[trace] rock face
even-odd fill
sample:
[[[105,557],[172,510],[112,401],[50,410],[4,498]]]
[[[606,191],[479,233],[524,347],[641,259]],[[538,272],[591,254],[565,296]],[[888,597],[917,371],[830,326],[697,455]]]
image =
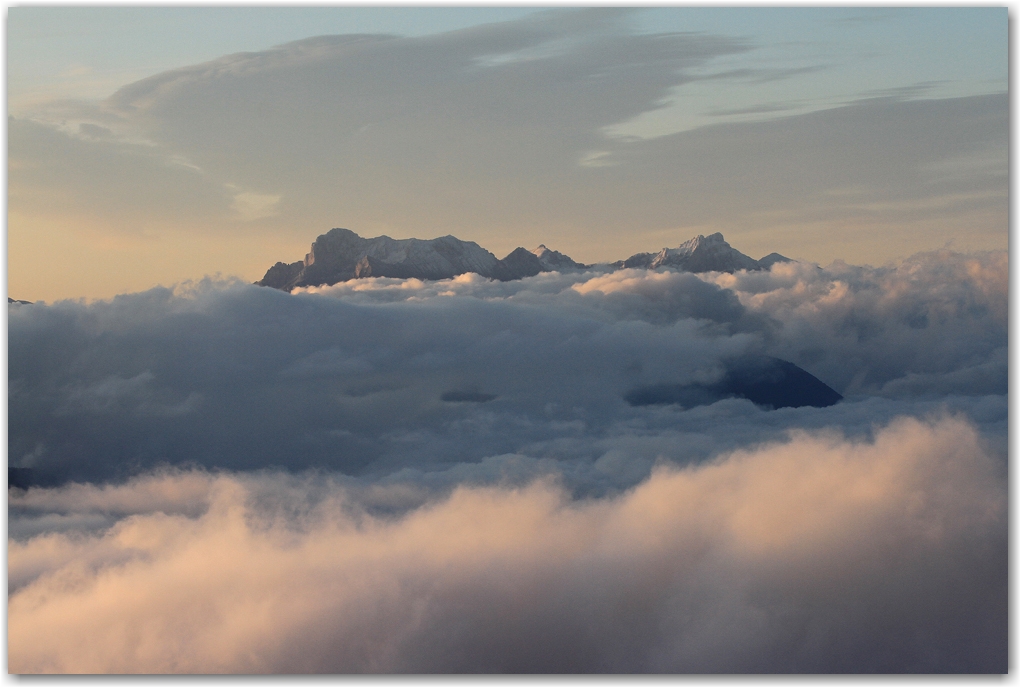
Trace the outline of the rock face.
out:
[[[531,251],[519,247],[501,260],[475,243],[447,236],[429,240],[413,239],[395,239],[385,236],[366,239],[347,229],[335,228],[317,238],[303,261],[289,263],[277,262],[256,284],[289,291],[297,287],[326,285],[366,277],[412,278],[427,280],[448,279],[464,273],[476,273],[487,278],[508,281],[536,275],[541,272],[583,270],[589,267],[543,245]],[[718,271],[731,273],[741,270],[769,270],[774,263],[791,261],[775,252],[757,261],[731,247],[719,232],[706,237],[700,235],[674,248],[664,248],[657,253],[640,253],[605,267],[654,269],[668,268],[692,272]]]
[[[550,271],[543,266],[539,258],[534,253],[520,247],[513,251],[501,261],[502,265],[494,277],[503,280],[519,279],[529,276],[533,276],[543,271]]]
[[[764,269],[771,269],[773,264],[787,262],[793,262],[792,260],[778,253],[774,252],[759,259],[758,262]]]
[[[656,269],[662,267],[670,267],[689,272],[702,272],[715,271],[732,273],[741,270],[759,270],[767,268],[757,261],[731,247],[724,239],[720,232],[707,236],[700,235],[682,244],[676,248],[664,248],[657,253],[642,253],[636,254],[625,260],[614,263],[614,266],[625,268],[639,268]]]
[[[429,240],[410,239],[396,240],[386,236],[366,239],[347,229],[336,228],[317,238],[302,263],[293,263],[278,272],[290,282],[281,288],[326,285],[363,277],[385,277],[433,279],[444,279],[468,272],[475,272],[488,276],[497,269],[498,260],[490,253],[473,242],[464,242],[450,236]]]
[[[489,278],[506,281],[535,275],[543,271],[584,268],[584,266],[557,252],[541,246],[533,252],[518,248],[501,260],[475,243],[447,236],[429,240],[413,239],[398,240],[385,236],[366,239],[347,229],[335,228],[317,238],[304,260],[292,263],[277,262],[257,284],[289,291],[295,287],[329,285],[358,278],[373,277],[413,278],[432,280],[445,279],[471,272]]]
[[[544,271],[582,270],[589,266],[576,262],[567,256],[557,251],[549,249],[542,243],[535,249],[531,251],[537,258]]]

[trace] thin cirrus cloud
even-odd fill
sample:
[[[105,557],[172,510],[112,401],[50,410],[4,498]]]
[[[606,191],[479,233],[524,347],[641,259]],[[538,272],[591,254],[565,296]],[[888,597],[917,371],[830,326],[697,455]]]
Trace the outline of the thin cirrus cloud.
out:
[[[832,109],[772,124],[764,122],[655,138],[643,144],[607,136],[602,130],[659,107],[675,88],[707,78],[694,70],[722,56],[744,54],[754,46],[746,40],[699,34],[629,34],[613,23],[611,15],[567,15],[555,19],[522,20],[423,38],[363,37],[320,38],[164,74],[123,89],[108,100],[108,107],[144,122],[147,134],[222,174],[242,174],[241,183],[276,190],[301,205],[334,208],[325,223],[346,209],[358,216],[371,211],[396,189],[407,216],[391,225],[439,230],[439,222],[474,233],[491,224],[528,225],[528,209],[552,222],[578,224],[602,236],[614,229],[638,239],[644,231],[671,226],[738,223],[786,208],[786,220],[831,201],[819,193],[852,185],[865,189],[863,200],[941,196],[916,178],[925,166],[976,149],[1004,149],[1004,96],[906,102],[891,96],[883,101]],[[610,153],[601,162],[621,167],[594,179],[577,165],[591,149]],[[808,69],[778,70],[739,69],[743,77],[784,81]],[[460,217],[451,222],[443,206],[455,206]],[[1004,204],[1003,176],[996,183]],[[579,255],[585,261],[613,257]]]

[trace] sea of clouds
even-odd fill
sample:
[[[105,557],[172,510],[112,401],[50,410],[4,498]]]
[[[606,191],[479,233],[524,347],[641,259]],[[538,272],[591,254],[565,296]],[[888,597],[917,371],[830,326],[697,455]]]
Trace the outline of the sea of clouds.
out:
[[[1007,651],[1007,254],[939,251],[881,268],[784,263],[767,272],[701,275],[635,270],[547,273],[515,282],[492,282],[472,274],[444,281],[369,279],[287,293],[236,282],[211,280],[91,302],[9,307],[9,465],[30,468],[43,486],[9,492],[9,669],[13,672],[1005,672]],[[846,397],[833,407],[769,409],[735,398],[693,408],[628,405],[625,393],[646,384],[713,383],[732,359],[749,354],[772,355],[799,365]]]

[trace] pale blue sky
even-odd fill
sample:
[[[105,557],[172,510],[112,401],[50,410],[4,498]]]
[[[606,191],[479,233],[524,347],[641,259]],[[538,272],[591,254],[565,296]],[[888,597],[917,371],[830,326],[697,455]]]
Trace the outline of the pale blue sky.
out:
[[[20,7],[8,9],[9,211],[9,278],[23,298],[106,295],[218,272],[255,280],[276,260],[299,260],[315,236],[337,225],[365,234],[428,238],[449,233],[480,243],[501,257],[517,246],[548,245],[584,262],[615,260],[717,231],[754,258],[773,251],[826,264],[835,259],[876,264],[953,242],[982,250],[1007,246],[1008,13],[1006,8],[674,8],[624,9],[317,7]],[[394,35],[386,40],[304,39],[361,33]]]
[[[15,105],[23,98],[67,93],[75,97],[105,97],[122,84],[166,70],[212,59],[235,52],[256,51],[316,35],[355,33],[386,33],[414,36],[458,29],[482,23],[507,20],[535,12],[535,8],[464,8],[332,7],[281,8],[267,7],[21,7],[9,7],[7,27],[8,45],[8,88]]]
[[[514,19],[545,10],[532,7],[445,7],[441,8],[361,7],[65,7],[25,6],[8,8],[8,93],[15,112],[27,101],[60,96],[102,98],[124,83],[169,69],[243,51],[256,51],[312,36],[351,33],[384,33],[419,36]],[[1002,54],[1009,36],[1005,8],[760,8],[705,7],[699,8],[649,8],[634,13],[630,20],[635,30],[646,32],[704,32],[747,39],[754,49],[714,68],[769,64],[777,69],[822,68],[788,80],[781,92],[769,91],[771,98],[800,103],[799,111],[847,100],[869,92],[923,85],[928,96],[968,95],[1005,91],[1009,68]],[[701,111],[748,109],[765,94],[764,89],[718,81],[696,97],[701,106],[695,111],[674,108],[668,115],[705,123]],[[734,107],[706,107],[722,101]]]
[[[707,82],[677,105],[645,119],[650,124],[656,121],[669,130],[718,122],[719,113],[746,110],[773,105],[773,116],[803,113],[897,90],[917,89],[915,97],[954,97],[1007,91],[1008,65],[1003,57],[1009,34],[1005,8],[962,9],[958,8],[720,8],[654,9],[639,15],[639,25],[645,30],[695,31],[745,37],[755,49],[711,66],[714,73],[751,66],[804,72],[772,82],[756,83],[738,79]],[[722,116],[730,120],[761,119],[769,114]]]

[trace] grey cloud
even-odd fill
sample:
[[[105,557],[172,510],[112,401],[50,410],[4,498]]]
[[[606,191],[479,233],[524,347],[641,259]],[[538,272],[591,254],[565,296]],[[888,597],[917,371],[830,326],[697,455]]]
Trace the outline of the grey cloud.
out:
[[[455,390],[442,393],[440,398],[444,401],[457,403],[461,402],[482,403],[494,400],[497,396],[494,394],[488,394],[474,390],[462,391]]]
[[[9,170],[9,200],[12,210],[48,215],[52,213],[115,220],[120,229],[128,228],[137,231],[139,224],[157,218],[179,222],[228,216],[230,197],[222,186],[211,182],[200,172],[191,167],[177,163],[163,152],[146,145],[115,140],[100,134],[105,128],[85,123],[79,125],[86,138],[70,135],[34,121],[10,118],[8,122]]]
[[[881,389],[881,394],[893,397],[927,395],[937,397],[965,390],[974,394],[1006,394],[1008,389],[1008,350],[1004,347],[993,350],[988,356],[988,360],[974,364],[946,374],[919,372],[913,372],[884,384]]]
[[[160,398],[152,392],[150,383],[153,379],[152,372],[144,371],[133,377],[126,379],[115,374],[86,387],[71,385],[64,390],[64,402],[53,411],[58,415],[131,413],[149,415],[179,415],[194,412],[201,403],[201,395],[193,392],[178,402],[165,398]]]
[[[907,221],[980,211],[1005,214],[1005,161],[998,177],[948,181],[928,178],[923,171],[935,163],[989,148],[1005,149],[1007,112],[1005,95],[922,101],[873,100],[775,121],[709,127],[643,142],[606,139],[601,130],[656,108],[713,57],[744,52],[751,46],[723,37],[691,34],[631,35],[608,19],[580,29],[543,17],[423,38],[326,37],[180,70],[126,88],[109,101],[169,148],[261,192],[281,193],[296,213],[320,207],[323,225],[341,217],[378,217],[383,202],[389,224],[417,228],[426,217],[448,217],[455,206],[453,226],[479,238],[479,225],[528,225],[535,218],[601,233],[712,223],[745,232],[764,218],[772,224],[828,219],[874,221],[876,217]],[[616,164],[593,169],[576,164],[590,150],[605,151]],[[950,206],[918,207],[919,200],[949,198]],[[830,195],[848,187],[862,192],[853,200]],[[753,70],[728,74],[748,79],[763,76]],[[381,189],[400,188],[399,198]]]
[[[698,75],[697,80],[701,81],[724,80],[733,80],[756,84],[760,84],[787,79],[792,77],[824,70],[829,67],[822,65],[812,65],[803,67],[789,68],[743,68]]]
[[[861,94],[861,98],[886,98],[894,100],[908,99],[922,96],[933,88],[946,83],[943,81],[927,81],[897,88],[883,89],[875,91],[868,91]]]
[[[713,208],[725,204],[727,217],[742,224],[756,214],[772,224],[777,216],[799,224],[809,220],[857,220],[864,226],[884,217],[903,222],[918,221],[968,209],[969,194],[989,194],[979,205],[1005,213],[1005,177],[957,179],[953,184],[927,174],[925,170],[938,161],[959,157],[967,152],[1005,146],[1006,123],[1005,96],[995,95],[959,99],[912,101],[869,100],[844,107],[754,124],[724,124],[612,148],[614,158],[634,172],[634,185],[622,179],[619,191],[641,200],[650,212],[661,212],[657,222],[676,222],[676,209],[654,202],[663,193],[683,196],[682,222],[698,225],[710,221],[727,221]],[[954,193],[962,197],[948,204],[931,202]],[[857,189],[857,197],[840,197],[836,192],[850,188]],[[776,250],[791,253],[795,250],[777,245]],[[720,189],[726,189],[726,203],[721,202]]]
[[[627,385],[664,376],[675,381],[714,371],[721,353],[739,354],[749,345],[746,334],[731,340],[722,332],[705,331],[697,320],[683,320],[661,326],[635,321],[621,325],[561,309],[438,296],[422,304],[356,305],[316,295],[291,295],[251,286],[218,287],[209,285],[186,297],[159,289],[88,306],[67,302],[11,317],[11,365],[12,455],[30,454],[41,441],[45,449],[32,465],[79,479],[129,474],[140,467],[188,461],[237,469],[275,465],[298,469],[319,465],[358,473],[372,462],[461,461],[514,450],[523,441],[545,439],[563,432],[555,422],[584,422],[596,433],[624,405],[622,394]],[[475,412],[461,404],[443,403],[442,393],[473,388],[498,397]],[[685,342],[683,357],[676,358],[677,340]]]
[[[1007,639],[1008,255],[939,251],[887,266],[777,264],[768,272],[730,275],[632,271],[547,274],[504,284],[469,275],[438,282],[371,278],[293,294],[215,280],[119,296],[111,301],[11,307],[8,314],[9,460],[56,486],[9,493],[9,668],[13,671],[305,672],[310,671],[782,671],[1004,671]],[[889,97],[765,123],[720,125],[646,141],[606,139],[601,130],[654,108],[717,57],[746,52],[750,44],[707,34],[629,35],[616,11],[569,11],[425,38],[323,37],[161,74],[123,89],[97,110],[65,102],[54,109],[78,125],[76,137],[24,119],[9,121],[11,207],[60,208],[120,218],[148,213],[188,220],[226,217],[232,200],[225,184],[274,200],[294,227],[386,221],[420,233],[455,233],[499,249],[480,234],[548,222],[604,236],[626,234],[648,251],[646,230],[719,222],[749,236],[770,231],[769,249],[796,256],[800,244],[776,244],[787,225],[846,222],[855,236],[892,218],[910,228],[966,221],[974,241],[1002,231],[1007,193],[1005,151],[1009,108],[1006,96],[917,101]],[[766,410],[739,398],[691,408],[628,405],[628,390],[661,383],[713,383],[731,358],[768,354],[795,363],[849,397],[833,407]],[[577,165],[592,150],[611,158],[612,166]],[[981,173],[946,173],[979,160]]]
[[[276,467],[296,471],[318,468],[376,479],[405,470],[440,471],[498,456],[518,456],[544,474],[552,458],[577,493],[604,493],[635,484],[659,458],[684,465],[749,442],[774,439],[791,427],[837,425],[850,430],[902,414],[924,416],[949,400],[959,412],[1005,395],[1008,262],[1004,254],[943,253],[916,256],[900,265],[882,268],[780,264],[769,272],[701,275],[635,270],[542,275],[512,283],[489,282],[473,274],[438,282],[367,279],[292,294],[246,285],[208,282],[177,290],[159,289],[87,305],[71,302],[9,310],[9,449],[14,467],[31,467],[51,481],[122,478],[159,465],[195,465],[236,470]],[[829,408],[793,408],[769,412],[737,398],[683,411],[677,407],[630,406],[624,398],[635,389],[663,384],[713,385],[735,359],[747,354],[775,356],[800,366],[852,400]],[[639,467],[614,476],[595,465],[604,455],[625,449]],[[1002,406],[980,422],[992,436],[1001,434]],[[478,470],[477,479],[493,478],[498,461]]]
[[[705,113],[709,116],[716,116],[720,117],[737,115],[758,114],[764,114],[776,112],[782,112],[792,110],[798,107],[799,103],[774,103],[742,108],[726,109],[716,109]]]
[[[1008,261],[1006,252],[963,254],[946,251],[916,255],[893,267],[869,268],[836,263],[823,269],[803,264],[776,265],[770,272],[759,276],[746,273],[730,278],[721,276],[717,281],[730,282],[745,306],[783,324],[767,333],[773,337],[768,347],[772,353],[808,368],[846,394],[876,394],[881,393],[922,395],[1006,393],[1007,361],[1003,351],[1006,340]]]
[[[84,122],[79,125],[79,132],[84,136],[95,139],[104,139],[112,137],[113,133],[110,129],[97,125],[85,122]]]
[[[1008,396],[1007,389],[1008,256],[1004,253],[961,254],[941,251],[880,268],[780,262],[768,272],[700,275],[636,270],[547,273],[515,282],[492,282],[471,274],[439,282],[370,278],[291,293],[234,282],[208,281],[88,303],[69,301],[9,308],[9,456],[55,485],[9,492],[9,665],[13,672],[998,672],[1006,668]],[[623,395],[637,386],[666,381],[712,384],[730,359],[747,353],[777,355],[801,365],[851,397],[832,407],[767,410],[737,398],[696,407],[627,405]],[[195,398],[188,412],[165,412]]]
[[[439,282],[410,289],[400,280],[376,280],[371,288],[351,282],[319,290],[322,294],[365,302],[385,302],[445,294],[500,299],[537,306],[554,300],[592,318],[667,324],[692,318],[702,320],[705,327],[723,327],[728,334],[747,333],[762,337],[764,351],[799,364],[843,393],[900,395],[905,384],[913,390],[909,395],[941,396],[948,393],[1005,394],[1008,255],[1002,251],[966,254],[945,250],[919,254],[893,265],[876,268],[834,263],[824,268],[808,263],[782,263],[769,271],[711,275],[668,272],[620,271],[612,273],[549,274],[518,282],[490,282],[467,275],[451,282]]]
[[[128,86],[109,98],[106,109],[121,119],[120,128],[159,143],[165,154],[185,156],[221,183],[234,183],[258,193],[282,195],[281,213],[315,224],[334,222],[338,216],[380,220],[380,207],[388,207],[384,221],[411,227],[428,217],[437,217],[437,230],[453,207],[459,233],[505,215],[505,222],[519,222],[530,210],[545,215],[556,194],[549,190],[567,184],[579,190],[577,160],[604,140],[601,129],[661,106],[675,86],[691,79],[686,72],[719,56],[748,51],[749,45],[731,38],[698,34],[629,34],[614,11],[547,13],[540,18],[472,28],[431,37],[339,36],[313,38],[258,53],[246,53],[162,74]]]
[[[870,23],[887,21],[894,18],[897,14],[896,10],[890,8],[888,9],[870,10],[860,11],[850,16],[841,17],[831,20],[835,23],[842,25],[860,23]]]
[[[494,125],[595,129],[636,114],[665,95],[666,89],[686,79],[682,71],[717,56],[747,51],[748,45],[730,38],[698,34],[630,34],[614,20],[616,13],[597,10],[546,14],[541,18],[481,26],[439,35],[413,38],[386,36],[327,36],[307,39],[259,53],[245,53],[165,73],[126,87],[109,99],[108,106],[130,118],[151,119],[156,131],[184,143],[186,119],[203,118],[212,132],[231,122],[270,134],[267,142],[301,133],[271,126],[275,118],[293,121],[296,116],[315,126],[313,130],[344,136],[368,123],[413,125],[415,120],[453,117],[452,125]],[[236,108],[248,106],[255,90],[261,109],[238,121]],[[215,103],[209,96],[214,88],[218,96]],[[336,145],[325,136],[319,143]]]

